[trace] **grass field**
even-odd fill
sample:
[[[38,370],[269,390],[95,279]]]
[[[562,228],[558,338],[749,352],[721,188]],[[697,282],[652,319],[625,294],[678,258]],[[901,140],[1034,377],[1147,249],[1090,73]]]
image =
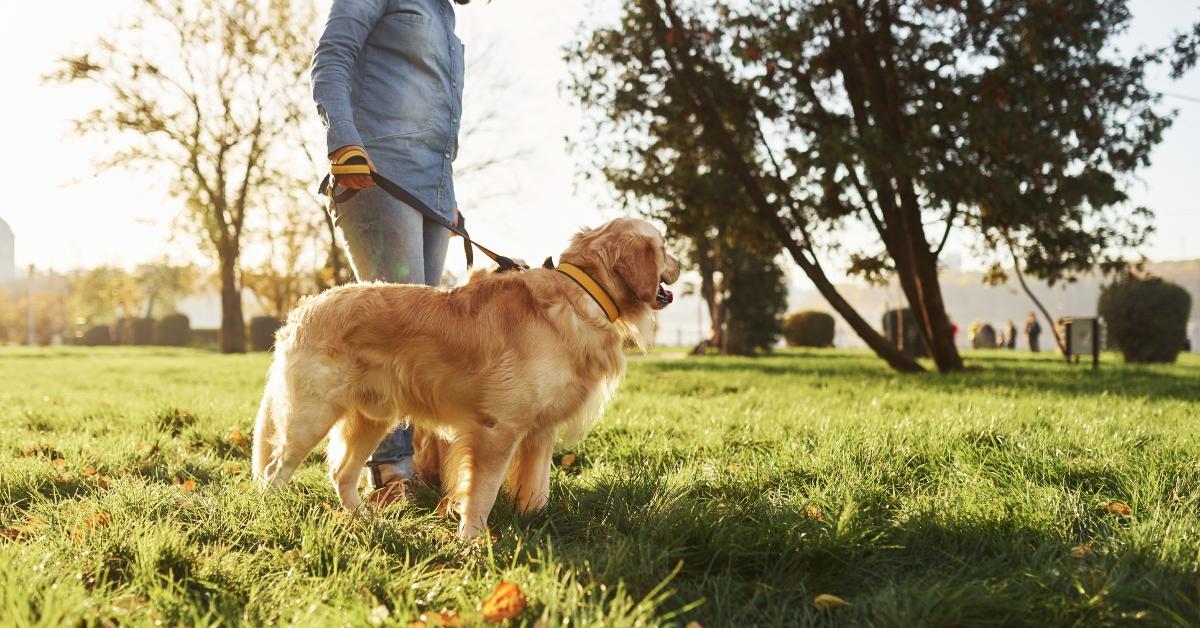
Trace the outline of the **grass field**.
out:
[[[518,583],[530,602],[515,624],[619,626],[700,623],[706,626],[838,624],[891,626],[1199,624],[1200,600],[1200,358],[1189,356],[1173,367],[1136,368],[1107,363],[1099,373],[1011,353],[972,353],[969,373],[947,377],[894,375],[865,353],[835,351],[788,353],[757,360],[653,356],[631,362],[629,376],[604,421],[555,466],[549,509],[534,516],[518,516],[505,504],[493,512],[491,543],[456,542],[453,523],[433,515],[437,494],[385,515],[353,517],[340,512],[317,453],[287,490],[260,493],[250,480],[247,439],[269,357],[151,349],[0,349],[0,622],[6,625],[291,623],[305,625],[408,625],[425,612],[452,609],[468,624],[479,621],[479,604],[502,579]],[[837,595],[848,604],[817,606],[819,594]]]

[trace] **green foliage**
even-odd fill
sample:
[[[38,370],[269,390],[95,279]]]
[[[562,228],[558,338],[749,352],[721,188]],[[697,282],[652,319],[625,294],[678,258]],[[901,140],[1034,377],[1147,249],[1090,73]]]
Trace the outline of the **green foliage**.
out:
[[[189,318],[183,314],[171,314],[164,317],[158,321],[155,331],[155,343],[161,345],[182,347],[191,344],[191,331]]]
[[[95,325],[87,329],[84,333],[81,339],[81,344],[88,346],[104,346],[113,344],[114,340],[111,327],[105,325]]]
[[[929,352],[914,315],[910,308],[888,310],[882,317],[882,326],[888,341],[900,349],[907,355],[914,357],[927,357]]]
[[[832,347],[835,334],[835,320],[832,315],[822,311],[812,310],[802,310],[788,316],[783,327],[783,333],[789,347]]]
[[[1150,233],[1152,212],[1129,204],[1127,190],[1174,118],[1147,84],[1147,75],[1166,60],[1160,51],[1131,53],[1118,42],[1131,20],[1126,0],[954,2],[907,0],[862,3],[833,0],[752,2],[625,0],[617,21],[586,33],[568,51],[573,90],[588,116],[583,146],[596,171],[649,210],[683,216],[692,228],[730,220],[777,227],[768,231],[816,281],[824,277],[816,260],[831,251],[850,257],[850,272],[877,283],[896,273],[910,307],[929,323],[934,360],[942,371],[961,368],[938,282],[938,254],[953,229],[968,229],[992,258],[1007,258],[1009,243],[1029,274],[1054,282],[1095,267],[1116,268]],[[860,250],[844,250],[843,227],[862,224],[877,235]]]
[[[776,344],[782,331],[782,318],[787,306],[787,293],[786,276],[773,258],[764,258],[758,255],[744,254],[729,260],[737,265],[724,271],[728,288],[728,295],[724,304],[727,310],[723,352],[733,355],[750,355],[769,350]]]
[[[539,514],[518,514],[503,496],[490,522],[492,537],[472,544],[454,540],[455,522],[434,515],[440,495],[422,489],[415,504],[383,513],[340,513],[320,453],[312,454],[287,488],[260,491],[249,475],[249,450],[230,446],[233,429],[248,436],[270,357],[156,348],[0,350],[0,381],[20,383],[4,389],[0,417],[0,601],[5,625],[367,625],[371,612],[383,606],[390,625],[406,626],[424,612],[451,609],[471,613],[502,578],[524,589],[531,606],[513,625],[677,626],[785,626],[1194,625],[1200,621],[1195,524],[1200,501],[1200,443],[1194,437],[1200,358],[1185,354],[1175,366],[1108,364],[1095,373],[1067,367],[1055,357],[973,352],[977,372],[932,378],[896,375],[863,351],[785,351],[752,360],[724,357],[635,360],[603,421],[573,451],[578,457],[569,470],[553,467],[549,507]],[[812,600],[824,592],[845,598],[849,606],[818,611]],[[1101,506],[1115,499],[1131,506],[1130,516],[1112,515]],[[176,424],[188,408],[202,415]]]
[[[257,351],[268,351],[272,349],[275,341],[275,333],[282,325],[280,320],[272,316],[256,316],[251,319],[250,324],[250,337],[252,350]]]
[[[1185,344],[1187,324],[1192,305],[1190,296],[1184,288],[1156,277],[1142,278],[1127,276],[1103,288],[1097,305],[1098,313],[1104,318],[1107,325],[1110,342],[1123,353],[1126,361],[1133,363],[1174,362]]]

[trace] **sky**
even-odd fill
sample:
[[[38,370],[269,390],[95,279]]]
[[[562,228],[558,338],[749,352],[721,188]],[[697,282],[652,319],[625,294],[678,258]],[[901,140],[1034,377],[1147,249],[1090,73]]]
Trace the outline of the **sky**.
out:
[[[84,87],[45,85],[41,79],[62,55],[86,50],[100,35],[110,32],[139,2],[135,0],[82,1],[78,0],[2,0],[5,19],[0,26],[0,75],[5,78],[4,96],[0,101],[0,166],[7,177],[0,215],[17,233],[17,264],[62,270],[105,264],[128,266],[167,255],[174,260],[197,259],[196,244],[188,239],[169,240],[171,222],[181,204],[167,195],[168,179],[120,170],[95,173],[92,163],[107,151],[102,140],[73,136],[70,121],[103,101],[100,93]],[[582,119],[560,87],[567,74],[561,48],[577,34],[581,22],[610,19],[618,5],[617,0],[498,0],[459,7],[459,30],[470,52],[477,45],[488,45],[495,63],[509,78],[505,130],[477,146],[464,143],[462,152],[500,150],[511,145],[531,148],[527,158],[461,184],[458,194],[474,235],[496,250],[532,261],[559,253],[574,230],[621,214],[600,187],[583,184],[563,138],[578,133]],[[1143,251],[1152,261],[1200,257],[1200,202],[1196,190],[1196,146],[1200,138],[1200,72],[1193,72],[1178,83],[1154,76],[1152,88],[1191,99],[1168,96],[1162,103],[1180,113],[1133,192],[1133,200],[1156,210],[1158,231]],[[1200,7],[1189,0],[1133,0],[1134,23],[1124,45],[1149,46],[1166,42],[1173,31],[1200,18]],[[949,258],[970,261],[964,242],[951,242]],[[447,268],[459,272],[465,267],[459,247],[453,247]],[[467,74],[467,106],[487,102],[485,94],[471,94],[472,76]],[[496,189],[509,193],[494,198]]]

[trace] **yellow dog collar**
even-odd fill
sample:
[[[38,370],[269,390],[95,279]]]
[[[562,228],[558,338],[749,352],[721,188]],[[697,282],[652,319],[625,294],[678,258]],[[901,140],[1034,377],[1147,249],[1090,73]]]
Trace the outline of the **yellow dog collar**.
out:
[[[566,263],[560,263],[555,270],[569,277],[574,281],[586,292],[592,297],[605,313],[610,322],[615,322],[620,315],[620,310],[616,303],[603,287],[582,269],[572,264]]]

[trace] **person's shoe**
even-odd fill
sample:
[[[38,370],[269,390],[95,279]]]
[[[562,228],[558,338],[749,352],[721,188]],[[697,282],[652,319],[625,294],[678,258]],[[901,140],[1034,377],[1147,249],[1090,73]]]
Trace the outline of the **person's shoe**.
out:
[[[395,463],[386,463],[368,467],[368,478],[366,502],[376,508],[385,509],[402,503],[415,501],[415,493],[412,486],[413,471],[411,458],[407,458]]]
[[[416,496],[411,484],[412,480],[398,477],[392,479],[369,493],[365,499],[368,504],[378,509],[387,509],[401,504],[415,501]]]

